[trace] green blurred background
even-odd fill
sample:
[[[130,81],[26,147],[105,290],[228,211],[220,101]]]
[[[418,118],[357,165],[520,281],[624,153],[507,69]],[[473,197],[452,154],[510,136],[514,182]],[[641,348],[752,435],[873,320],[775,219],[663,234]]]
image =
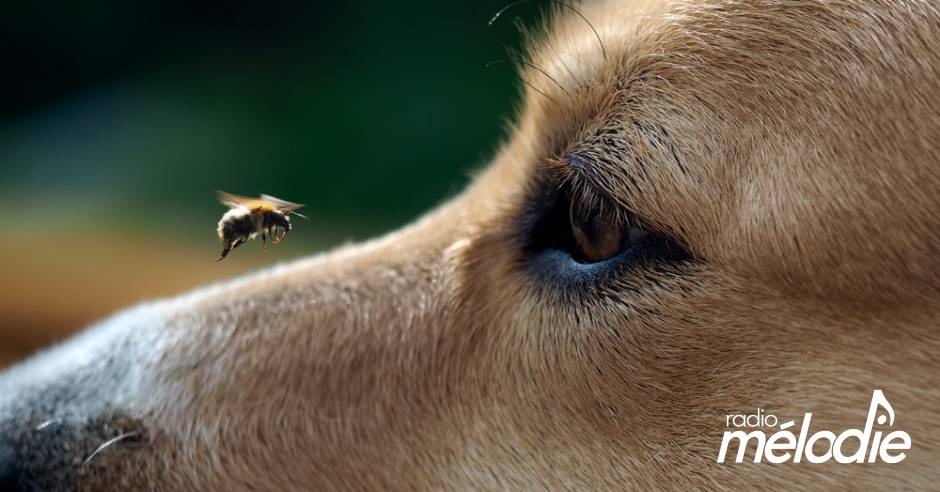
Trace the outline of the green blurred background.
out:
[[[533,25],[540,7],[535,2],[516,7],[491,28],[486,21],[507,2],[260,2],[144,1],[132,2],[8,2],[0,8],[1,56],[0,98],[0,202],[9,218],[0,242],[4,291],[0,297],[0,365],[7,364],[122,306],[164,295],[393,229],[458,192],[498,146],[519,94],[511,64],[484,65],[520,45],[513,17]],[[284,244],[262,253],[260,244],[245,245],[222,263],[213,263],[220,249],[214,226],[225,209],[214,201],[215,188],[246,195],[265,193],[306,204],[311,221],[299,223]]]

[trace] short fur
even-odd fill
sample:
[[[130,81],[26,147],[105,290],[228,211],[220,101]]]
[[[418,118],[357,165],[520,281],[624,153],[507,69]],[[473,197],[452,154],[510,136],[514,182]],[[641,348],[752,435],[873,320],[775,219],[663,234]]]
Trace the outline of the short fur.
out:
[[[0,447],[20,483],[54,487],[226,490],[641,489],[818,488],[927,490],[940,484],[940,200],[940,11],[928,1],[597,1],[577,6],[599,33],[567,9],[557,9],[533,39],[522,76],[528,87],[513,133],[489,166],[462,195],[397,233],[117,315],[83,336],[13,369],[0,379]],[[685,247],[692,259],[594,281],[556,282],[533,273],[519,233],[550,168],[572,154],[590,163],[590,186]],[[725,415],[762,409],[794,419],[812,410],[814,428],[839,430],[863,424],[873,389],[883,389],[914,444],[905,461],[895,465],[716,464]],[[130,431],[137,437],[116,443],[80,464],[103,440]]]

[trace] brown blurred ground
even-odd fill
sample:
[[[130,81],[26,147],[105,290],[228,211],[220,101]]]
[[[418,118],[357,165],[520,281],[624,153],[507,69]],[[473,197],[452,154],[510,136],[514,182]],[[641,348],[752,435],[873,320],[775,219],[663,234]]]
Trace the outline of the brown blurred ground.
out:
[[[224,279],[301,254],[304,244],[293,237],[262,254],[260,244],[250,243],[222,262],[216,264],[218,245],[210,237],[196,245],[190,242],[176,242],[172,239],[103,230],[91,230],[79,233],[72,231],[66,236],[37,232],[20,233],[14,242],[7,238],[0,242],[0,270],[3,280],[0,296],[0,368],[67,336],[110,313],[148,299],[179,293],[193,287]]]

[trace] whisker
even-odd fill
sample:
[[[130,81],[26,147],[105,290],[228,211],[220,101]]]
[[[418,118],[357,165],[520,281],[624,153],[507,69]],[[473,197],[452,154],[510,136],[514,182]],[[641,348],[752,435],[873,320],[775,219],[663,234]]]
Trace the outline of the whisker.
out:
[[[551,101],[557,105],[559,104],[557,100],[548,95],[544,92],[537,88],[526,80],[524,78],[520,77],[521,82],[530,88]]]
[[[543,91],[539,89],[524,78],[520,76],[519,80],[528,87],[546,98],[556,104],[559,104],[557,100],[548,95]],[[500,63],[508,62],[511,60],[505,59],[486,62],[485,66],[488,68],[493,65]]]
[[[41,431],[50,427],[54,425],[58,425],[62,423],[61,419],[51,419],[43,422],[38,425],[33,429],[36,431]]]
[[[141,432],[135,431],[126,432],[106,441],[100,445],[85,459],[81,465],[83,467],[87,465],[92,459],[105,449],[125,439],[138,436]]]
[[[555,39],[549,39],[546,46],[550,49],[555,56],[555,58],[562,66],[568,74],[577,84],[578,89],[584,85],[582,80],[574,73],[565,59],[559,52],[557,48],[557,44]]]
[[[606,48],[598,32],[591,22],[586,18],[580,10],[560,0],[546,0],[547,2],[559,5],[572,11],[582,19],[590,28],[593,32],[601,48],[603,57],[606,62],[608,60]],[[494,15],[487,24],[491,27],[495,21],[504,13],[508,10],[518,5],[536,0],[518,0],[510,3],[494,14]]]
[[[553,77],[543,69],[523,59],[507,58],[508,59],[503,59],[486,62],[485,65],[488,68],[493,65],[501,63],[511,62],[510,61],[524,65],[533,69],[539,72],[549,79],[567,95],[570,95],[567,89],[563,86]]]

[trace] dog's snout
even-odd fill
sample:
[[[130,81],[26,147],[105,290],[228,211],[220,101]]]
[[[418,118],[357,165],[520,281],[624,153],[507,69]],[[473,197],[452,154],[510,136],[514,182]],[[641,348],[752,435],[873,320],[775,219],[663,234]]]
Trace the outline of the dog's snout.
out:
[[[6,413],[4,422],[0,422],[0,492],[59,489],[65,481],[60,480],[62,473],[67,470],[69,464],[59,459],[63,450],[70,448],[70,442],[60,436],[58,432],[45,433],[40,432],[52,424],[46,423],[34,425],[19,416]]]
[[[13,463],[4,461],[3,463],[0,463],[0,491],[14,491],[18,490],[17,477]]]
[[[19,474],[14,457],[14,448],[11,436],[6,435],[6,429],[0,423],[0,432],[4,433],[0,435],[0,492],[14,491],[19,490]]]
[[[14,391],[9,388],[3,388],[6,398],[0,399],[0,492],[31,490],[36,490],[35,483],[23,459],[24,445],[29,437],[28,428],[30,415],[16,402],[20,399],[21,391]]]
[[[147,432],[140,421],[116,410],[100,413],[96,411],[84,416],[77,411],[60,412],[60,417],[42,418],[33,411],[10,411],[19,404],[4,409],[0,409],[0,492],[69,489],[87,476],[96,474],[112,460],[126,460],[146,440]]]
[[[14,407],[8,402],[0,402],[0,492],[31,490],[31,480],[25,468],[21,455],[24,432],[24,416],[18,411],[14,411]]]
[[[0,492],[23,490],[21,484],[22,471],[20,467],[21,463],[16,459],[18,426],[18,412],[15,408],[15,404],[19,391],[7,380],[0,378]]]
[[[126,339],[119,333],[97,330],[0,372],[0,492],[15,490],[67,490],[96,474],[111,461],[124,459],[135,449],[140,437],[147,435],[139,419],[139,413],[132,410],[129,400],[133,397],[134,380],[127,377],[131,350]]]

